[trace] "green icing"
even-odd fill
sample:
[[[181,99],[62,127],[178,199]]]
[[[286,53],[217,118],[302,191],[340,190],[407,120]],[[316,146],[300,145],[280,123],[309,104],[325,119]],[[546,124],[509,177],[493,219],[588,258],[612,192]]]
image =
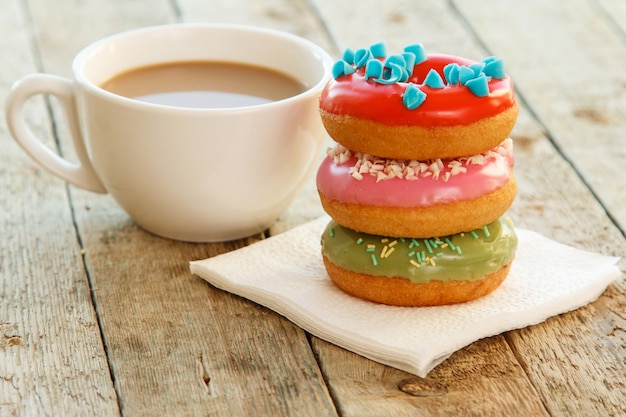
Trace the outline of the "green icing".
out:
[[[512,261],[517,247],[517,239],[511,221],[500,219],[488,225],[470,232],[437,238],[426,239],[396,238],[365,234],[344,227],[333,221],[328,224],[321,238],[322,252],[332,262],[338,266],[354,272],[378,276],[400,277],[408,279],[415,283],[423,283],[433,280],[447,281],[456,280],[477,280],[498,270]]]

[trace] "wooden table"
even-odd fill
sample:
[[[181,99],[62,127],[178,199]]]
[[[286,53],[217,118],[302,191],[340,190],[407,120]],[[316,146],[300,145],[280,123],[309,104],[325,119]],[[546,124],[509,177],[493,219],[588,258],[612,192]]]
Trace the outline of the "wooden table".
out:
[[[609,287],[603,296],[587,306],[532,327],[481,340],[458,351],[424,379],[414,378],[417,397],[399,390],[398,383],[411,375],[362,358],[310,335],[277,314],[248,301],[216,289],[189,272],[188,262],[226,252],[278,233],[323,214],[312,180],[268,233],[225,244],[191,244],[160,239],[139,229],[109,196],[96,195],[65,184],[32,162],[13,142],[2,119],[0,131],[0,416],[241,416],[410,416],[626,416],[626,286],[624,279]],[[394,51],[409,43],[422,42],[428,50],[480,59],[493,54],[504,58],[517,88],[521,111],[514,133],[519,194],[509,214],[517,224],[579,248],[616,256],[626,255],[626,2],[619,0],[517,0],[384,1],[339,2],[332,0],[151,0],[0,0],[0,96],[4,97],[12,82],[27,73],[42,71],[69,76],[72,57],[87,44],[109,34],[137,27],[185,21],[232,22],[270,27],[292,32],[320,44],[337,58],[344,48],[367,46],[382,39]],[[25,116],[51,147],[72,158],[63,115],[53,101],[33,100]]]

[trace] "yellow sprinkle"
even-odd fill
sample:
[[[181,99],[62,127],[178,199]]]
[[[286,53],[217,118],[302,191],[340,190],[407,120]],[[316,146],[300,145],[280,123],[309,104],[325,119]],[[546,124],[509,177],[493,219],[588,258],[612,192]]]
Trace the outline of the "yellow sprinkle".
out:
[[[409,263],[417,268],[420,268],[421,266],[420,264],[413,259],[412,259],[408,261],[411,262]]]
[[[369,244],[368,243],[367,248],[375,248],[375,245],[373,244]]]
[[[381,243],[386,243],[390,240],[387,238],[383,238],[382,240],[381,238]]]
[[[439,247],[443,248],[447,248],[449,245],[446,243],[445,243]]]
[[[390,242],[388,246],[391,247],[395,246],[397,244],[397,240],[392,241],[391,244]]]
[[[388,249],[388,247],[386,244],[381,251],[380,256],[382,258],[386,258],[386,253]]]
[[[460,235],[462,237],[464,237],[465,233],[464,235],[464,232],[461,232]]]
[[[385,258],[388,258],[391,254],[392,253],[395,251],[395,248],[391,247],[392,248],[389,248],[385,255]]]
[[[432,267],[433,265],[433,267],[436,266],[436,264],[433,258],[429,258],[429,260],[428,260]]]

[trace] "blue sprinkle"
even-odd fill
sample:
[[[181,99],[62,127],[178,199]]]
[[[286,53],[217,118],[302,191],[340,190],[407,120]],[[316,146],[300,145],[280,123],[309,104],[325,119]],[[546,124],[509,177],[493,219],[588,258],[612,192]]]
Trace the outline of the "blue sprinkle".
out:
[[[351,49],[349,48],[345,50],[343,54],[342,59],[350,64],[354,64],[355,52]]]
[[[398,82],[407,82],[409,78],[410,75],[406,68],[402,66],[397,66],[396,72],[398,75]],[[392,70],[392,74],[394,72],[393,68]]]
[[[402,97],[403,105],[409,110],[413,110],[419,107],[426,99],[426,94],[419,89],[415,84],[409,83]]]
[[[488,76],[498,79],[502,79],[506,78],[506,74],[504,66],[504,62],[502,58],[497,59],[492,56],[493,60],[486,62],[483,72]]]
[[[468,67],[474,71],[474,76],[476,77],[480,75],[482,73],[485,66],[485,63],[482,62],[478,63],[472,64]]]
[[[425,50],[422,44],[411,44],[413,45],[409,45],[404,48],[404,52],[406,52],[411,53],[415,55],[415,65],[419,64],[425,61],[426,61],[427,57],[425,51]]]
[[[408,75],[406,69],[402,66],[393,62],[389,62],[389,71],[383,71],[383,77],[375,78],[374,81],[381,84],[394,84],[398,82],[402,82],[408,80]]]
[[[444,76],[445,77],[448,84],[449,85],[455,85],[459,83],[459,65],[455,63],[453,63],[446,65],[443,70]]]
[[[383,73],[383,63],[377,60],[373,59],[367,62],[365,69],[365,78],[368,79],[372,77],[377,78],[381,78]]]
[[[332,74],[335,79],[343,75],[349,75],[355,72],[355,69],[348,62],[342,60],[335,62],[335,63],[332,68]]]
[[[372,57],[370,50],[361,48],[362,49],[358,49],[355,53],[354,62],[358,69],[366,65],[367,61],[371,59]]]
[[[406,82],[410,75],[405,58],[401,55],[392,55],[385,60],[384,67],[390,69],[390,75],[386,78],[390,80],[395,79],[395,82]]]
[[[381,58],[386,56],[386,47],[384,43],[383,42],[379,42],[370,46],[370,49],[369,47],[371,53],[374,58]]]
[[[449,238],[446,238],[445,241],[449,246],[451,250],[455,250],[456,246],[453,244]]]
[[[462,252],[460,247],[458,246],[456,246],[456,252],[460,255],[462,255]]]
[[[415,55],[411,53],[405,52],[402,55],[405,61],[405,67],[407,70],[409,74],[409,76],[412,75],[414,69],[415,63]]]
[[[487,77],[483,74],[482,74],[476,78],[470,80],[465,83],[465,86],[476,96],[481,97],[485,97],[489,95],[489,89]]]
[[[464,85],[470,80],[476,77],[473,70],[470,68],[466,66],[459,66],[459,79],[460,83]]]
[[[485,235],[486,238],[489,238],[491,236],[489,231],[488,226],[483,226],[483,231]]]
[[[406,69],[406,62],[405,58],[401,55],[390,55],[385,61],[384,67],[391,68],[393,63],[394,64],[403,68]]]
[[[430,69],[423,83],[432,88],[439,89],[444,88],[444,84],[443,80],[437,71],[433,69]]]
[[[375,254],[372,254],[371,256],[372,264],[375,266],[379,265],[378,264],[378,262]]]
[[[411,257],[415,256],[415,251],[412,251],[408,253],[408,257]]]
[[[478,235],[475,231],[471,231],[470,233],[472,237],[472,238],[477,239],[480,237]]]

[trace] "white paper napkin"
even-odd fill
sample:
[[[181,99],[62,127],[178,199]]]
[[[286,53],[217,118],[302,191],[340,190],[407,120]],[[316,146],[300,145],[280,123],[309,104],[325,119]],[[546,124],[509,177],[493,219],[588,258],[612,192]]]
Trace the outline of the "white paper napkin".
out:
[[[596,299],[621,273],[616,264],[619,259],[579,250],[553,241],[534,232],[517,228],[519,247],[509,275],[502,285],[490,295],[468,303],[449,306],[415,308],[386,306],[358,299],[343,293],[330,280],[323,266],[320,250],[320,235],[330,219],[325,216],[278,235],[232,252],[190,264],[191,271],[215,286],[263,305],[284,316],[313,335],[373,360],[423,377],[457,350],[479,339],[542,322],[549,317],[578,308]]]

